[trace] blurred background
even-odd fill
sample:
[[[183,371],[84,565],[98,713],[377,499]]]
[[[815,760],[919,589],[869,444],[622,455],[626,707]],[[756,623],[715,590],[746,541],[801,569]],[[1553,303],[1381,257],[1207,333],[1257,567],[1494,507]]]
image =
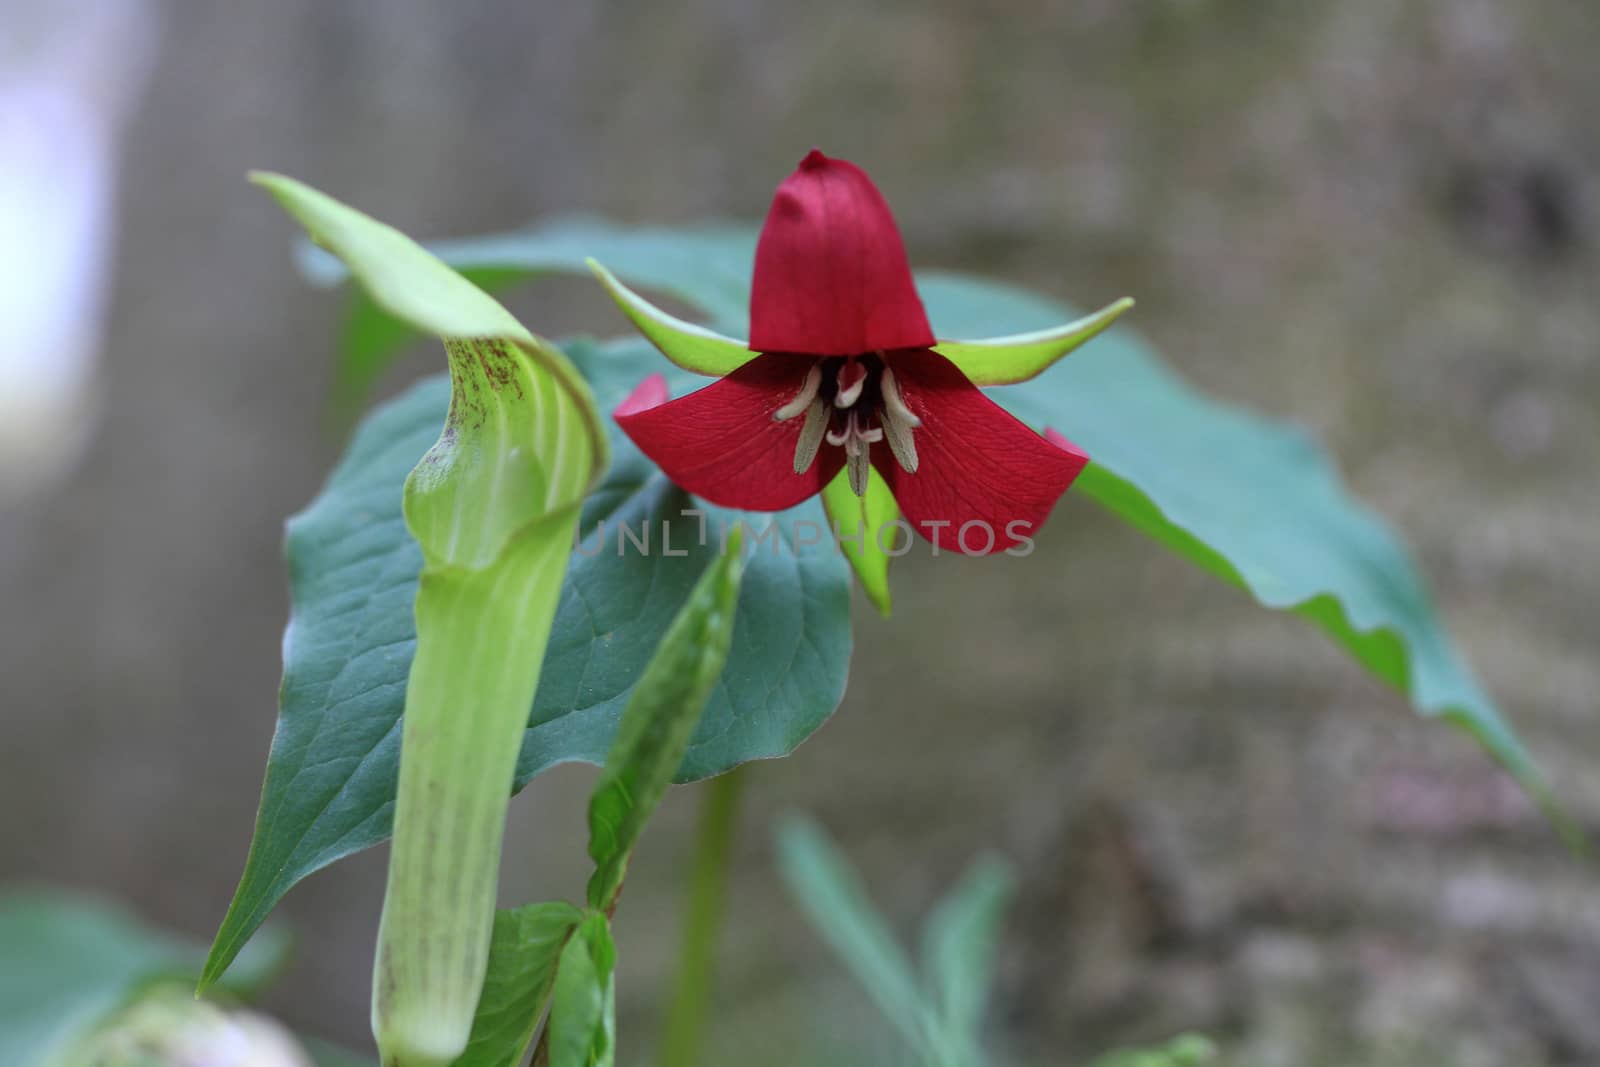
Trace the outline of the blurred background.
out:
[[[339,455],[325,407],[339,302],[296,277],[290,224],[243,176],[263,166],[299,176],[424,239],[493,231],[572,211],[648,223],[762,215],[774,185],[813,144],[867,166],[894,205],[916,264],[993,273],[1087,307],[1134,294],[1134,323],[1181,372],[1217,395],[1306,425],[1336,453],[1351,484],[1409,537],[1459,640],[1580,821],[1600,824],[1600,658],[1600,107],[1600,6],[1576,0],[1076,0],[999,5],[701,0],[672,5],[296,0],[234,5],[0,0],[0,341],[1,464],[33,475],[0,479],[0,881],[58,883],[119,896],[152,921],[206,940],[219,922],[244,858],[273,721],[286,598],[280,532]],[[998,1047],[1046,1063],[1200,1028],[1246,1065],[1591,1064],[1600,1060],[1600,893],[1531,806],[1463,735],[1420,720],[1304,623],[1264,611],[1069,495],[1027,566],[915,557],[898,569],[893,620],[859,609],[851,690],[835,719],[791,759],[752,767],[720,984],[716,1063],[848,1062],[884,1030],[776,885],[769,828],[783,810],[814,812],[865,871],[875,896],[907,929],[975,854],[992,847],[1012,859],[1021,879],[991,1020]],[[384,857],[378,849],[312,877],[280,909],[303,945],[292,976],[268,1004],[295,1026],[363,1047]],[[696,790],[676,789],[642,846],[619,918],[623,1057],[643,1058],[669,971]],[[504,896],[578,895],[584,871],[582,804],[594,770],[566,766],[542,778],[515,802]],[[623,328],[582,281],[519,290],[511,304],[542,334]],[[385,381],[386,393],[443,361],[424,348]]]

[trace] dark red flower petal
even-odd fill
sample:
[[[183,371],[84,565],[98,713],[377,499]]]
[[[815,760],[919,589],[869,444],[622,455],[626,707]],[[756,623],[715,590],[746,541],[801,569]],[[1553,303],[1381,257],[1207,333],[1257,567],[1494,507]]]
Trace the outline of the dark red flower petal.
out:
[[[689,492],[717,505],[751,511],[774,511],[788,508],[821,491],[843,466],[843,450],[825,447],[805,475],[793,472],[794,454],[805,416],[775,422],[772,414],[800,392],[808,368],[793,359],[758,357],[713,384],[675,400],[666,401],[665,382],[657,375],[645,380],[613,414],[624,433],[677,484]]]
[[[1053,507],[1088,462],[1088,456],[1058,434],[1049,441],[991,401],[948,360],[930,351],[892,353],[888,360],[906,405],[922,422],[913,435],[919,462],[913,475],[902,469],[885,447],[874,446],[873,462],[891,489],[905,517],[918,534],[945,550],[981,556],[1024,544],[1044,522]]]
[[[930,347],[935,341],[912,277],[899,231],[883,197],[860,167],[813,150],[778,188],[758,243],[752,289],[750,346],[753,351],[852,356],[885,349]]]

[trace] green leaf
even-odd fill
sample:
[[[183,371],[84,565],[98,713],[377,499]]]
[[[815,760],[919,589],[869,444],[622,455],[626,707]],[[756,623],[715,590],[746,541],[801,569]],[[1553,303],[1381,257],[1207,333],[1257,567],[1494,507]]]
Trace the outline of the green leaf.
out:
[[[467,1049],[456,1061],[454,1067],[516,1067],[521,1063],[551,996],[559,959],[572,933],[584,919],[583,913],[565,902],[550,902],[497,912],[485,985],[477,1008]]]
[[[822,500],[837,537],[839,548],[851,565],[867,597],[884,616],[890,615],[891,597],[888,581],[888,570],[892,557],[910,549],[896,549],[896,539],[901,536],[897,522],[901,515],[898,505],[881,474],[874,467],[870,471],[865,495],[858,498],[849,484],[848,473],[843,470],[823,489]]]
[[[548,1042],[550,1067],[611,1067],[615,1056],[614,987],[615,949],[605,914],[591,912],[579,925],[561,953],[550,1009]]]
[[[976,1067],[981,1063],[980,1046],[982,1015],[992,982],[1001,921],[1012,894],[1013,880],[1007,865],[995,857],[975,863],[957,887],[940,904],[924,928],[922,963],[942,1024],[940,1041],[949,1062]]]
[[[781,824],[777,836],[779,871],[790,893],[812,925],[841,958],[885,1016],[914,1048],[932,1062],[940,1056],[938,1019],[925,997],[911,962],[871,902],[857,874],[814,822],[793,818]]]
[[[952,361],[975,385],[988,386],[1018,383],[1035,377],[1064,357],[1106,330],[1125,312],[1135,305],[1131,298],[1123,298],[1099,311],[1069,323],[1026,333],[973,341],[943,341],[934,346],[934,350]]]
[[[38,1067],[60,1055],[105,1021],[142,988],[161,979],[194,980],[204,959],[202,947],[143,925],[118,908],[91,897],[57,891],[14,891],[0,897],[0,1063],[19,1067]],[[230,974],[227,992],[247,996],[266,984],[284,966],[288,947],[287,935],[258,938]]]
[[[257,174],[256,179],[323,245],[345,262],[362,287],[386,313],[443,339],[451,374],[451,404],[439,439],[408,476],[403,494],[406,526],[421,546],[424,564],[415,603],[418,642],[407,685],[392,851],[374,975],[373,1023],[382,1061],[401,1067],[449,1063],[465,1048],[485,974],[493,925],[501,843],[519,736],[535,691],[583,498],[607,462],[607,441],[587,385],[558,350],[531,335],[498,303],[397,231],[287,177]]]
[[[1538,794],[1543,791],[1530,758],[1456,652],[1404,547],[1381,521],[1345,491],[1325,454],[1300,432],[1212,401],[1181,381],[1129,332],[1115,330],[1027,384],[996,390],[993,397],[1025,421],[1062,430],[1094,458],[1075,488],[1203,568],[1249,591],[1262,605],[1303,615],[1318,624],[1369,671],[1409,695],[1419,713],[1446,718],[1465,728]],[[1047,325],[1074,316],[1071,308],[1012,289],[967,278],[941,275],[918,279],[925,302],[939,335],[971,336]]]
[[[580,527],[584,542],[572,556],[516,770],[518,787],[552,765],[569,761],[604,762],[625,705],[664,631],[687,600],[697,578],[718,555],[724,530],[747,522],[747,560],[728,665],[706,708],[675,780],[692,781],[721,773],[746,760],[786,755],[827,719],[843,695],[850,650],[848,569],[826,537],[803,538],[808,522],[820,535],[827,523],[816,502],[772,517],[702,506],[699,515],[681,513],[698,505],[666,480],[608,420],[614,463],[586,502]],[[412,605],[423,558],[401,515],[401,487],[408,473],[434,441],[448,409],[448,381],[439,377],[420,384],[368,417],[317,500],[289,522],[287,542],[292,602],[278,720],[251,852],[232,906],[217,937],[213,959],[223,965],[292,886],[311,872],[388,837],[393,810],[401,712],[415,639]],[[698,380],[670,366],[641,338],[603,346],[580,342],[564,346],[606,411],[621,401],[641,379],[664,368],[676,391]],[[633,547],[644,529],[649,531],[650,554]]]
[[[734,530],[720,559],[712,563],[667,631],[626,706],[603,773],[592,794],[589,807],[589,854],[597,867],[587,887],[590,907],[609,913],[624,880],[631,851],[681,763],[710,693],[724,670],[731,642],[741,576],[741,531]]]

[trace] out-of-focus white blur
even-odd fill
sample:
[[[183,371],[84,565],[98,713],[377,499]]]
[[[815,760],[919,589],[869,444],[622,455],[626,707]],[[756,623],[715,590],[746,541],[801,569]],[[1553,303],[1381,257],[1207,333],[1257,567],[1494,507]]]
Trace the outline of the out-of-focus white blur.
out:
[[[156,39],[154,10],[146,0],[0,0],[0,498],[39,487],[65,471],[80,452],[93,424],[95,385],[114,239],[117,157],[122,130],[142,87]]]
[[[276,1020],[248,1010],[227,1010],[216,1004],[196,999],[189,987],[159,986],[148,991],[82,1044],[50,1062],[57,1067],[312,1067],[312,1061],[297,1040]]]

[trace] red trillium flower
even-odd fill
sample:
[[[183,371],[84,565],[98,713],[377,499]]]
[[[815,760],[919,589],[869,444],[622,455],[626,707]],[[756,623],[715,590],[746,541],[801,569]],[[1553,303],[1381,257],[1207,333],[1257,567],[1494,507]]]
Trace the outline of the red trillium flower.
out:
[[[678,485],[713,504],[750,511],[780,511],[823,491],[831,511],[844,494],[838,483],[865,499],[876,471],[913,530],[942,548],[980,555],[1023,544],[1088,462],[1087,455],[1056,432],[1043,437],[990,400],[979,387],[1029,379],[1105,328],[1133,302],[1126,300],[1058,329],[987,341],[943,343],[935,338],[912,278],[900,234],[882,195],[860,167],[813,150],[778,188],[758,242],[752,290],[749,346],[679,320],[649,305],[597,264],[590,263],[629,318],[670,360],[721,380],[673,401],[662,377],[652,376],[614,412],[621,429]]]

